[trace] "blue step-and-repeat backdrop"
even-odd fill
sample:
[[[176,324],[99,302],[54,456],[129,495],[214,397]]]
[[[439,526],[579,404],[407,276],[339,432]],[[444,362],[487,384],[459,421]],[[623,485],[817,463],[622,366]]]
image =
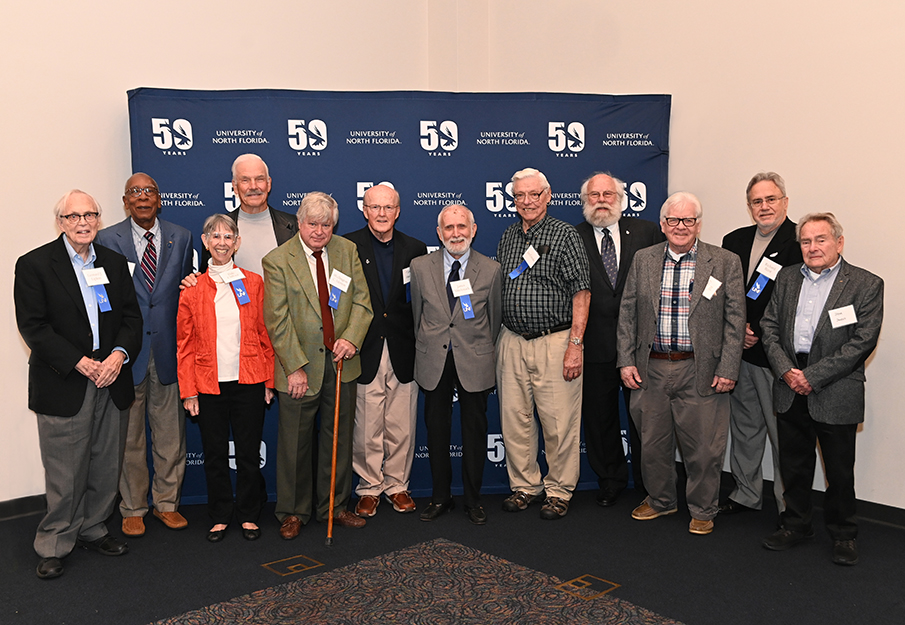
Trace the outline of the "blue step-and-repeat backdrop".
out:
[[[231,187],[231,164],[237,156],[251,151],[267,162],[273,182],[269,203],[274,208],[294,214],[304,194],[314,190],[330,193],[340,204],[340,221],[335,232],[344,234],[364,226],[361,205],[364,191],[373,184],[388,182],[400,192],[402,210],[397,229],[437,247],[436,220],[439,210],[448,203],[466,204],[474,213],[479,230],[473,247],[493,258],[501,232],[518,218],[511,195],[511,174],[530,166],[545,172],[552,187],[549,214],[575,225],[582,220],[579,184],[594,171],[607,171],[626,182],[625,214],[655,220],[667,193],[670,95],[598,95],[529,93],[321,92],[279,90],[205,91],[140,88],[128,92],[133,171],[144,171],[157,180],[162,193],[162,217],[192,230],[200,256],[200,229],[206,216],[239,208]],[[484,493],[509,492],[495,394],[490,399]],[[197,504],[206,500],[202,448],[197,425],[187,423],[188,463],[182,501]],[[432,490],[421,403],[411,487],[414,496],[428,497]],[[274,498],[277,409],[271,408],[266,419],[261,459],[270,494]],[[583,456],[579,488],[596,487],[596,478]],[[460,454],[456,408],[451,456]]]

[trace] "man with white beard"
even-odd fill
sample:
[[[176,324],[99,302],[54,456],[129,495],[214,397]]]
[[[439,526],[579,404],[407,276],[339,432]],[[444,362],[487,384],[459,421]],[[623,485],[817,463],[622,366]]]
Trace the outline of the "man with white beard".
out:
[[[616,330],[621,299],[631,261],[637,251],[663,241],[664,237],[657,224],[647,220],[621,216],[625,191],[623,182],[607,173],[594,173],[581,186],[584,222],[575,227],[585,245],[590,265],[591,285],[590,311],[584,337],[585,344],[582,413],[584,436],[589,463],[598,477],[597,503],[605,507],[612,506],[628,482],[628,469],[621,431],[619,413],[620,374],[616,364]],[[630,418],[629,424],[634,490],[642,492],[640,439]],[[628,392],[625,388],[625,406],[629,406]]]
[[[411,289],[416,341],[414,375],[425,396],[425,418],[433,486],[431,503],[420,515],[421,521],[432,521],[454,507],[451,489],[450,437],[454,388],[458,392],[462,432],[462,467],[465,513],[474,525],[486,524],[486,515],[480,503],[480,490],[485,459],[487,425],[486,410],[488,397],[495,384],[495,344],[501,328],[501,273],[499,263],[470,248],[477,229],[472,212],[462,205],[447,205],[439,213],[437,233],[445,248],[438,252],[411,260]]]

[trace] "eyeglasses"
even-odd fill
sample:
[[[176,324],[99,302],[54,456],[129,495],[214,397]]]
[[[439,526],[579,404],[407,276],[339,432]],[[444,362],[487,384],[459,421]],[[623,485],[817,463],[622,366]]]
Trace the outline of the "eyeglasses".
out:
[[[79,223],[81,219],[84,219],[86,223],[90,224],[95,222],[99,216],[99,212],[89,212],[84,214],[79,214],[75,213],[66,215],[61,215],[60,219],[66,219],[70,224],[75,225]]]
[[[595,191],[587,193],[588,200],[595,202],[602,198],[606,201],[610,201],[617,197],[618,193],[612,191],[598,192]]]
[[[219,241],[222,239],[228,243],[234,240],[238,236],[231,233],[224,233],[214,232],[207,235],[207,238],[214,241]]]
[[[362,205],[367,209],[378,213],[380,212],[389,213],[399,208],[399,205],[378,205]]]
[[[143,193],[149,197],[153,198],[157,196],[159,192],[156,187],[132,187],[126,190],[127,194],[135,198],[141,197]]]
[[[539,192],[520,192],[513,195],[514,200],[519,203],[535,202],[540,200],[540,199],[543,194],[547,189],[545,189]]]
[[[749,205],[754,208],[758,208],[765,204],[769,205],[773,205],[782,199],[783,199],[787,196],[769,196],[765,198],[758,198],[749,201]]]
[[[687,227],[690,228],[694,226],[698,220],[698,218],[691,218],[665,217],[664,220],[667,225],[671,227],[675,227],[679,225],[680,222]]]

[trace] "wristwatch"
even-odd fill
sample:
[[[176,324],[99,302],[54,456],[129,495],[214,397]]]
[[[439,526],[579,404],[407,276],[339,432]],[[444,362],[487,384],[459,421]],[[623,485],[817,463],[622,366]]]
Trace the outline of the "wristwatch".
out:
[[[582,346],[582,339],[577,337],[570,337],[569,342],[577,346]]]

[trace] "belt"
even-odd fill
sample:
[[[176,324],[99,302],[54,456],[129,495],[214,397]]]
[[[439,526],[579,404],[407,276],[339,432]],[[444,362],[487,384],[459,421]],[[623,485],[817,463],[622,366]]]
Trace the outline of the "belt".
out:
[[[651,351],[650,358],[663,360],[676,361],[690,359],[694,357],[694,352],[681,352],[675,351],[661,352]]]
[[[565,323],[540,332],[526,333],[516,333],[526,340],[532,340],[543,336],[570,329],[571,327],[571,323]]]

